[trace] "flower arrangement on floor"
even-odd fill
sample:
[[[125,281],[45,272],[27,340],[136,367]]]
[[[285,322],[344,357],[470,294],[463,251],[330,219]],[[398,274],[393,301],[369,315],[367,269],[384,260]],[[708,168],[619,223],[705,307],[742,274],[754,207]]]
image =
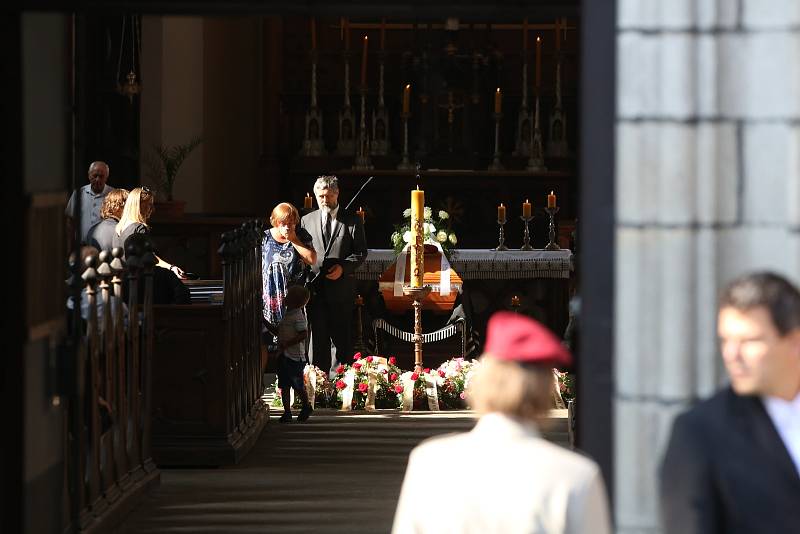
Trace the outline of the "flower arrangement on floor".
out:
[[[565,371],[554,370],[558,382],[557,386],[562,398],[565,403],[575,399],[575,390],[574,375]]]
[[[428,410],[436,407],[440,410],[461,410],[470,408],[466,394],[470,382],[481,362],[458,357],[445,361],[436,369],[426,368],[421,372],[404,371],[397,366],[395,357],[364,356],[357,352],[351,363],[340,364],[334,371],[333,378],[328,379],[325,372],[312,365],[306,365],[304,379],[308,390],[313,383],[315,408],[323,408],[359,410],[382,409],[398,409],[403,407],[404,392],[407,400],[411,400],[414,410]],[[558,390],[564,403],[575,398],[574,375],[554,369]],[[283,408],[280,393],[276,379],[275,386],[276,395],[271,404],[274,408]],[[300,399],[295,395],[292,408],[300,408]],[[406,392],[408,388],[412,391],[410,399]]]
[[[458,241],[456,234],[451,230],[451,218],[447,211],[439,210],[434,218],[433,209],[425,205],[424,210],[423,236],[425,244],[440,244],[445,255],[449,259]],[[395,254],[399,254],[411,239],[411,209],[405,209],[402,216],[407,220],[402,224],[395,226],[395,230],[391,236],[391,240]]]

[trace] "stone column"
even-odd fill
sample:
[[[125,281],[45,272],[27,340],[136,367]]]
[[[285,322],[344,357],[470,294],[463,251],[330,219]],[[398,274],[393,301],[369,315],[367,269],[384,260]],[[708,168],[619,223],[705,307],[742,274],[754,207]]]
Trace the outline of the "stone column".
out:
[[[800,100],[800,6],[791,0],[763,3],[756,0],[655,2],[640,0],[618,0],[616,150],[615,357],[615,517],[617,533],[660,532],[657,501],[657,470],[674,416],[698,399],[708,396],[726,380],[716,344],[716,301],[720,288],[734,276],[755,269],[773,269],[800,283]]]

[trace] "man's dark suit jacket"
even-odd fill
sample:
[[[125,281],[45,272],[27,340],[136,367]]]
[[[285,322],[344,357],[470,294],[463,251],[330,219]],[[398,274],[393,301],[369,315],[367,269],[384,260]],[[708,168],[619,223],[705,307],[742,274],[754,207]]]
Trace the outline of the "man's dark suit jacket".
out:
[[[340,207],[335,224],[331,229],[332,239],[326,252],[323,239],[322,218],[320,210],[314,210],[301,218],[301,227],[307,230],[312,237],[312,244],[317,253],[317,261],[311,268],[314,275],[319,275],[320,288],[330,302],[339,302],[351,304],[354,298],[356,288],[355,271],[364,261],[368,253],[363,225],[359,216]],[[325,278],[325,273],[319,273],[323,263],[328,267],[334,262],[341,264],[343,269],[342,276],[335,281]]]
[[[759,397],[738,396],[729,387],[676,418],[663,461],[660,474],[661,510],[666,534],[709,534],[800,533],[800,475]]]

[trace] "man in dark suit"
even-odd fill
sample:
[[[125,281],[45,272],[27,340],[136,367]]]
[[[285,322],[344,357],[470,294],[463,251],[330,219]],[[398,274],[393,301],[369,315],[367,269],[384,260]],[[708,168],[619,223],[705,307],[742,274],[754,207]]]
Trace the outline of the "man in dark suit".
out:
[[[699,404],[675,420],[660,472],[661,510],[666,533],[687,534],[800,532],[800,292],[785,279],[771,272],[749,274],[732,282],[722,295],[718,317],[718,331],[722,356],[731,384],[711,398]]]
[[[359,216],[340,207],[338,203],[339,189],[337,176],[319,176],[314,185],[314,194],[319,208],[302,217],[300,226],[311,234],[313,246],[317,252],[317,261],[311,266],[313,281],[310,315],[311,329],[310,351],[314,363],[322,370],[329,372],[341,361],[352,356],[351,326],[356,289],[355,271],[368,255],[363,223]]]

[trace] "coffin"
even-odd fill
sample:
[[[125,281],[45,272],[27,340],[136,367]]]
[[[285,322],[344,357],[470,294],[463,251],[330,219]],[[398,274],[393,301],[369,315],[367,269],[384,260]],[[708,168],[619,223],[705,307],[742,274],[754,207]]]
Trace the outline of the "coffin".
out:
[[[456,298],[462,287],[462,278],[450,267],[450,295],[440,295],[441,264],[442,254],[434,245],[425,245],[423,285],[431,285],[432,291],[423,301],[422,309],[444,314],[452,311]],[[412,309],[412,301],[408,296],[394,296],[394,285],[397,261],[388,267],[381,275],[378,282],[380,291],[384,300],[388,312],[398,314],[404,313]],[[405,257],[405,284],[410,284],[410,254]]]

